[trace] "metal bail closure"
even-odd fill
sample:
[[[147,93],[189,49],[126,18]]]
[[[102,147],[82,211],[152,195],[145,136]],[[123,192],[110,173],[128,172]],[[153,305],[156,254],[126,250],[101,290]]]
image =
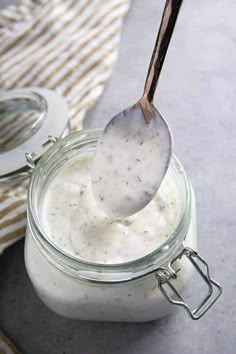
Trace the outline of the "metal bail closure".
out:
[[[32,171],[36,166],[35,159],[36,155],[33,151],[33,153],[25,153],[26,163],[31,170]],[[48,138],[48,140],[42,144],[42,147],[47,147],[48,145],[57,143],[59,140],[60,139],[51,135],[49,135]]]
[[[32,154],[27,153],[25,154],[26,162],[28,166],[32,170],[34,169],[36,165],[35,164],[34,159],[36,156],[37,155],[33,152]]]
[[[192,319],[196,320],[203,316],[208,310],[212,306],[222,293],[222,289],[220,285],[215,281],[211,278],[208,264],[206,262],[197,252],[190,248],[184,247],[175,259],[165,268],[161,268],[157,269],[156,274],[158,285],[162,293],[165,297],[170,303],[184,307],[187,312]],[[181,270],[178,268],[176,272],[172,267],[172,264],[178,259],[182,259],[182,256],[186,256],[189,261],[190,261],[202,278],[208,287],[208,292],[206,296],[201,300],[197,307],[193,311],[189,306],[184,298],[172,283],[171,280],[177,278],[177,272]],[[164,285],[168,286],[172,291],[177,298],[176,300],[165,291]],[[203,264],[206,268],[206,273],[201,269],[198,263]]]

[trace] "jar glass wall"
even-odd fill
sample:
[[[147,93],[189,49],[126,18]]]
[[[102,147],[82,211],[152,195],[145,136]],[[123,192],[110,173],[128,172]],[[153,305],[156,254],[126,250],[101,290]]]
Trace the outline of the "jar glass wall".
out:
[[[58,142],[43,155],[35,168],[31,179],[28,196],[28,223],[25,248],[25,260],[28,273],[36,291],[45,304],[58,313],[67,317],[86,320],[129,321],[150,321],[164,316],[174,309],[164,296],[157,278],[157,271],[169,266],[183,248],[183,243],[192,249],[196,249],[196,224],[194,192],[179,161],[174,156],[167,175],[177,196],[180,210],[179,215],[178,225],[174,233],[159,247],[149,254],[139,259],[121,264],[101,264],[88,262],[71,255],[56,246],[45,232],[41,219],[43,199],[48,186],[58,173],[74,156],[79,159],[93,152],[100,133],[99,129],[74,133]],[[188,259],[181,259],[181,269],[176,280],[176,284],[180,290],[187,286],[191,277],[192,268]],[[179,267],[179,259],[174,266]]]

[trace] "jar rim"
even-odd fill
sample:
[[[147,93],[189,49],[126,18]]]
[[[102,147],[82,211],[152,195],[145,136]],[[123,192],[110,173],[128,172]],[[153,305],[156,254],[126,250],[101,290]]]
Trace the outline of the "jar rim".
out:
[[[80,130],[70,134],[60,140],[45,152],[38,162],[33,172],[30,180],[27,198],[27,206],[28,224],[31,230],[36,243],[48,260],[60,269],[73,276],[82,278],[86,280],[100,281],[123,281],[133,279],[148,274],[158,267],[166,262],[166,259],[174,255],[177,249],[181,247],[186,235],[190,224],[191,198],[191,187],[184,169],[177,157],[173,154],[171,163],[178,169],[183,181],[185,196],[185,202],[183,207],[183,211],[175,231],[169,236],[167,240],[156,249],[150,253],[144,256],[127,262],[111,264],[95,263],[84,260],[67,253],[54,244],[51,239],[49,239],[38,221],[34,204],[35,193],[34,192],[37,174],[42,171],[46,161],[59,152],[64,147],[69,147],[72,142],[79,143],[86,141],[86,138],[93,137],[93,140],[98,138],[103,129],[94,129]],[[114,273],[117,273],[117,279],[114,279]]]

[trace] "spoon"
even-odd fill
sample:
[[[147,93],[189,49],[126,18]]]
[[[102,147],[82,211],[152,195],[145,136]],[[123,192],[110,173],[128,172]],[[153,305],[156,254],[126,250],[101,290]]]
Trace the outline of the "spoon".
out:
[[[115,217],[124,217],[129,216],[137,212],[146,206],[152,199],[159,188],[167,170],[170,162],[172,151],[172,138],[170,129],[167,123],[161,115],[153,105],[153,100],[155,91],[167,50],[174,28],[181,5],[183,0],[167,0],[165,6],[157,38],[151,60],[145,84],[144,93],[142,97],[137,103],[121,112],[111,119],[105,128],[97,143],[92,169],[92,183],[93,193],[99,207],[108,215]]]

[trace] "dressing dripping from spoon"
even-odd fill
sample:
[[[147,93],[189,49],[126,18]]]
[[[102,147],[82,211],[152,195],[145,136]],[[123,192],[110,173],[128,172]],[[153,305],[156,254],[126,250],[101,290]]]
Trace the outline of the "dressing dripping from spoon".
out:
[[[146,80],[143,96],[137,103],[116,115],[106,126],[102,134],[97,143],[93,164],[92,173],[92,185],[95,198],[99,206],[104,210],[106,214],[115,217],[124,217],[129,216],[137,212],[146,206],[152,199],[159,188],[167,170],[170,162],[172,151],[172,138],[170,128],[165,120],[153,105],[153,100],[155,91],[167,50],[174,28],[181,5],[183,0],[167,0],[165,6],[157,38],[151,60]]]

